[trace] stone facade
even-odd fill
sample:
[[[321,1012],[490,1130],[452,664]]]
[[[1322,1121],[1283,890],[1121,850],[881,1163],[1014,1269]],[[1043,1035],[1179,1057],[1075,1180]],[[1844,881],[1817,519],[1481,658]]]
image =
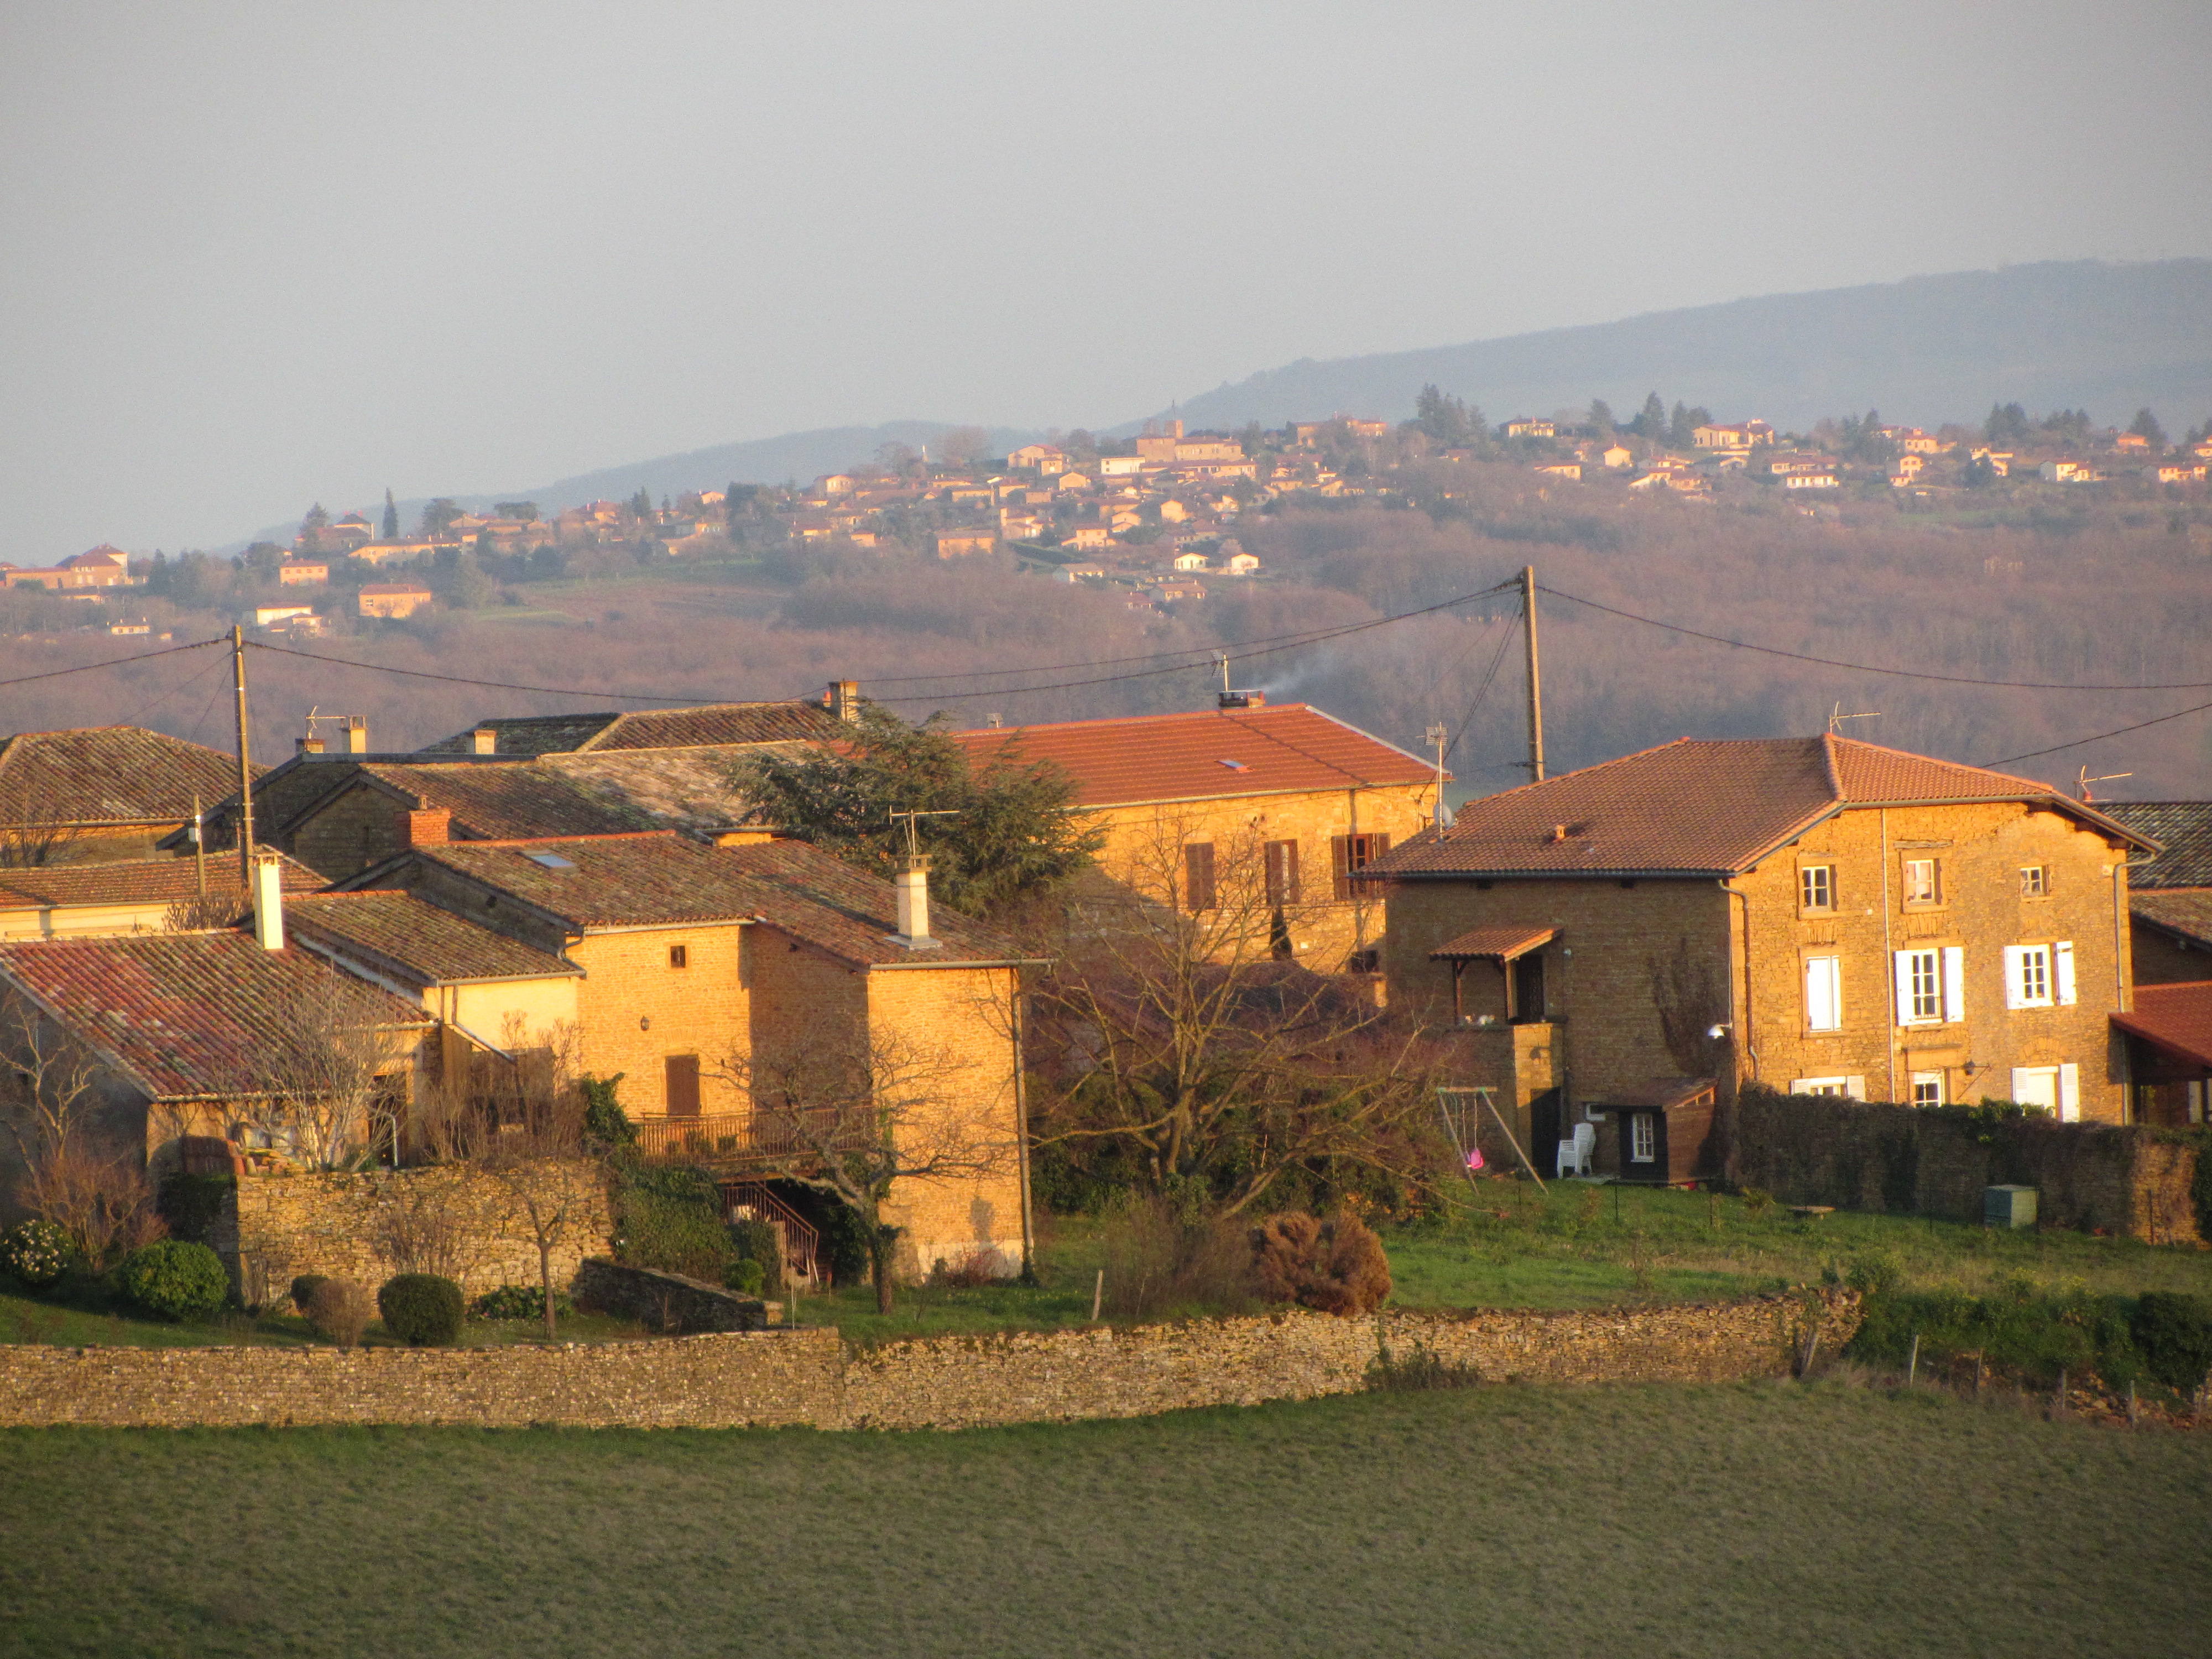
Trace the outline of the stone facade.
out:
[[[80,1348],[0,1344],[0,1425],[210,1426],[338,1424],[728,1428],[805,1425],[826,1429],[953,1429],[1000,1424],[1133,1417],[1167,1411],[1358,1392],[1384,1348],[1401,1359],[1421,1351],[1498,1382],[1724,1382],[1787,1374],[1796,1336],[1815,1317],[1828,1352],[1848,1341],[1859,1322],[1855,1297],[1833,1292],[1822,1302],[1778,1296],[1730,1304],[1558,1312],[1400,1313],[1350,1321],[1301,1312],[1177,1325],[918,1340],[853,1353],[832,1329],[730,1334],[635,1342],[470,1349]]]
[[[634,1321],[660,1331],[700,1333],[765,1330],[769,1322],[765,1303],[681,1274],[623,1265],[605,1258],[587,1258],[579,1268],[572,1289],[578,1307]]]

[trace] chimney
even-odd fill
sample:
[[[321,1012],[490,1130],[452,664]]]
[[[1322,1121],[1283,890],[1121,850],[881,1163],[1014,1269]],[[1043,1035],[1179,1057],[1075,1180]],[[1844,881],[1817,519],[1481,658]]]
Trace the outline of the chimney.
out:
[[[929,936],[929,906],[927,878],[930,860],[927,855],[910,854],[901,857],[894,878],[897,932],[894,938],[910,950],[935,949],[939,943]]]
[[[830,684],[824,691],[823,705],[840,722],[853,723],[858,722],[860,697],[857,681],[840,680]]]
[[[319,755],[325,752],[325,746],[323,738],[310,735],[295,739],[295,754],[300,756]]]
[[[444,845],[451,842],[450,825],[451,812],[447,808],[410,811],[405,816],[405,845],[410,848]]]
[[[490,755],[495,753],[496,732],[495,727],[478,727],[471,732],[471,752],[477,755]]]
[[[364,716],[349,715],[345,718],[347,753],[363,754],[368,752],[369,748],[367,721]]]
[[[1554,844],[1565,842],[1568,839],[1569,830],[1568,826],[1565,824],[1554,824],[1550,840]]]
[[[256,939],[263,950],[272,951],[283,950],[285,943],[282,890],[281,859],[276,853],[259,853],[253,855],[252,866],[252,907]]]

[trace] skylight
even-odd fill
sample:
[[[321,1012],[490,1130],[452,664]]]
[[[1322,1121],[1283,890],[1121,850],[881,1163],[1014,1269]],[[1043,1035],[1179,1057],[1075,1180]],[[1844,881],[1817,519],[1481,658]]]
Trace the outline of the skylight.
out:
[[[556,871],[565,871],[575,869],[578,866],[561,855],[549,852],[531,852],[524,854],[526,857],[547,869]]]
[[[1240,771],[1249,769],[1248,763],[1236,759],[1222,758],[1218,763],[1226,769]]]

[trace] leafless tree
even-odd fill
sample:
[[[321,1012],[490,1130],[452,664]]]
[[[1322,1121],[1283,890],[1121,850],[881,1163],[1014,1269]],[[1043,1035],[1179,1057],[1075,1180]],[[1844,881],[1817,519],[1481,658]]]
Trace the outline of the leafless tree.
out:
[[[1053,1088],[1038,1104],[1037,1145],[1117,1149],[1162,1193],[1194,1179],[1208,1184],[1229,1215],[1245,1210],[1295,1167],[1349,1164],[1423,1186],[1432,1164],[1427,1123],[1436,1060],[1423,1028],[1378,1008],[1358,981],[1313,972],[1285,957],[1282,941],[1299,926],[1295,904],[1256,836],[1213,845],[1211,860],[1194,865],[1173,825],[1165,825],[1124,876],[1127,889],[1152,896],[1077,909],[1054,968],[1034,994],[1030,1056]]]
[[[1647,968],[1652,1003],[1660,1022],[1663,1045],[1684,1076],[1698,1077],[1717,1072],[1720,1042],[1710,1035],[1716,1024],[1727,1018],[1725,994],[1710,957],[1692,951],[1687,939],[1678,939],[1671,953],[1647,957]]]
[[[42,866],[49,863],[57,849],[74,837],[74,828],[26,787],[19,787],[0,796],[0,869],[27,869]]]
[[[258,1051],[238,1081],[240,1117],[271,1146],[283,1148],[310,1168],[331,1170],[358,1165],[396,1126],[405,1060],[418,1035],[395,1024],[388,995],[332,974],[288,996],[274,1024],[276,1036]]]
[[[171,932],[204,931],[224,927],[237,921],[245,909],[245,902],[235,892],[209,891],[173,900],[164,908],[162,929]]]
[[[962,1085],[971,1065],[951,1050],[867,1025],[858,1013],[823,1008],[769,1050],[731,1054],[716,1072],[749,1094],[754,1115],[753,1145],[772,1174],[823,1194],[851,1209],[866,1231],[878,1311],[893,1310],[897,1226],[890,1221],[895,1190],[903,1182],[940,1182],[984,1178],[1006,1170],[1018,1154],[1012,1134],[963,1108]]]
[[[17,1194],[25,1207],[67,1231],[85,1259],[97,1268],[118,1253],[159,1236],[162,1230],[139,1154],[102,1134],[98,1121],[104,1065],[88,1045],[50,1020],[28,1000],[11,990],[0,994],[0,1117],[21,1167]]]

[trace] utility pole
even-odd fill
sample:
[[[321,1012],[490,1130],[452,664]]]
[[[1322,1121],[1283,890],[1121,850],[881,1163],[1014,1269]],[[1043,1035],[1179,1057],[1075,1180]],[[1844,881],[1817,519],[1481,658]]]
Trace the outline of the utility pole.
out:
[[[1524,567],[1522,579],[1528,708],[1529,755],[1528,765],[1533,781],[1542,782],[1546,778],[1540,698],[1537,617],[1537,586],[1533,566]]]
[[[253,844],[247,697],[242,626],[234,625],[232,642],[234,674],[237,752],[240,782],[240,807],[237,829],[241,889],[252,892]]]

